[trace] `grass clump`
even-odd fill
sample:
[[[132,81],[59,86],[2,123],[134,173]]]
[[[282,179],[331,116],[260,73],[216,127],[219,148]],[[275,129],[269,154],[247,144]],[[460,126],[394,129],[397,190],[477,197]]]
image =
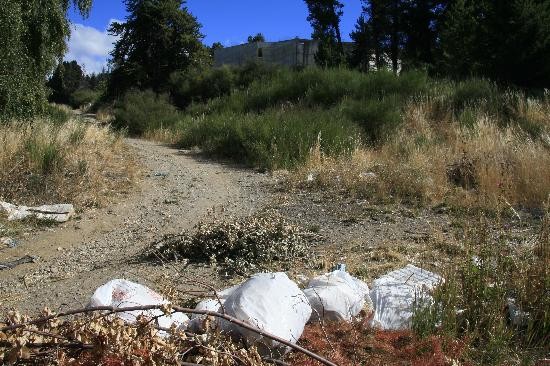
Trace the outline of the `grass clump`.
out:
[[[51,204],[66,202],[81,206],[94,206],[102,203],[115,192],[126,189],[133,181],[136,169],[132,156],[124,145],[121,137],[106,127],[87,125],[73,119],[62,124],[43,119],[38,119],[33,121],[19,122],[12,122],[0,125],[0,198],[15,203],[28,205]]]
[[[219,264],[225,269],[243,275],[257,272],[266,269],[275,262],[287,267],[291,266],[293,261],[305,258],[309,255],[312,240],[317,239],[317,235],[306,231],[299,227],[290,224],[279,216],[261,215],[228,222],[200,223],[193,234],[188,232],[175,236],[167,236],[148,250],[147,256],[163,259],[168,258],[176,258],[187,259],[189,262]]]

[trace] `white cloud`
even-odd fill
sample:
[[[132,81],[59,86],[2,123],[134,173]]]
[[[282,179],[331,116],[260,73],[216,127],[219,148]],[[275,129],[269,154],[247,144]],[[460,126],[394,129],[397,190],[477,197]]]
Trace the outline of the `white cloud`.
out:
[[[100,72],[103,68],[107,66],[107,61],[110,52],[114,47],[113,43],[116,41],[116,37],[109,35],[106,29],[101,31],[93,27],[87,26],[80,24],[72,24],[71,35],[68,44],[68,52],[63,59],[69,61],[76,60],[84,68],[86,73],[95,73]],[[112,19],[109,24],[117,20]]]

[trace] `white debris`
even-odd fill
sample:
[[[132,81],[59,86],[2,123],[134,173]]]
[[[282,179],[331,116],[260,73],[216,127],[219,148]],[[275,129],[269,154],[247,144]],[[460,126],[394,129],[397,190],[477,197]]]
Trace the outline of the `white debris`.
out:
[[[376,173],[372,172],[363,172],[359,174],[359,178],[361,178],[367,180],[374,180],[378,177]]]
[[[21,220],[30,217],[34,217],[40,220],[44,220],[60,222],[66,222],[76,213],[72,204],[43,205],[36,207],[19,206],[0,201],[0,208],[4,210],[7,213],[9,221]]]
[[[335,321],[350,321],[355,317],[363,310],[372,311],[372,302],[369,295],[369,289],[366,283],[352,276],[343,270],[338,270],[318,277],[311,280],[304,292],[313,310],[311,321],[318,321],[321,319]]]
[[[289,279],[285,273],[261,273],[253,276],[232,291],[226,299],[224,305],[225,313],[246,323],[293,343],[296,343],[302,334],[305,326],[311,315],[312,310],[305,295],[294,282]],[[276,341],[264,337],[255,332],[249,331],[231,323],[221,320],[221,329],[233,335],[240,335],[251,344],[255,344],[263,354],[275,351],[284,353],[289,350]]]
[[[373,283],[373,287],[370,293],[374,305],[375,313],[370,325],[383,329],[394,330],[407,329],[411,327],[411,323],[414,309],[415,306],[423,306],[432,302],[433,300],[430,294],[436,286],[445,280],[438,275],[412,265],[407,266],[389,273],[377,279]]]
[[[89,307],[106,306],[110,306],[118,308],[140,306],[169,304],[169,301],[159,294],[147,287],[133,282],[122,279],[115,279],[98,288],[90,299]],[[162,328],[169,328],[173,325],[177,327],[185,326],[188,323],[189,319],[185,314],[177,313],[170,315],[163,315],[162,311],[158,309],[152,310],[117,313],[117,316],[129,323],[134,323],[140,315],[149,318],[159,317],[156,320],[157,325]]]
[[[520,327],[525,327],[528,325],[529,317],[529,313],[521,310],[517,304],[516,305],[516,300],[512,298],[507,298],[507,305],[508,315],[510,322],[513,326]]]

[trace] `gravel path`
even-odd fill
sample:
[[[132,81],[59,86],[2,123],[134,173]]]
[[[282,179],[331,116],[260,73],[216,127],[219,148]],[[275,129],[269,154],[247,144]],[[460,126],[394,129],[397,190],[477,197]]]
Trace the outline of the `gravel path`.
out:
[[[145,176],[136,189],[130,196],[111,207],[86,212],[79,218],[45,232],[34,233],[24,237],[18,247],[0,251],[0,262],[10,261],[28,255],[40,257],[35,263],[23,264],[13,269],[0,271],[0,311],[13,307],[27,311],[35,311],[47,306],[56,310],[85,305],[94,289],[112,278],[128,278],[157,289],[166,274],[173,275],[175,269],[140,261],[139,255],[147,245],[164,234],[175,233],[191,228],[201,220],[230,215],[235,216],[249,215],[260,209],[266,202],[270,179],[267,175],[202,159],[197,155],[174,149],[143,140],[128,139],[128,144],[135,149],[143,164]],[[215,283],[220,281],[212,269],[205,266],[187,268],[186,273],[205,282]]]

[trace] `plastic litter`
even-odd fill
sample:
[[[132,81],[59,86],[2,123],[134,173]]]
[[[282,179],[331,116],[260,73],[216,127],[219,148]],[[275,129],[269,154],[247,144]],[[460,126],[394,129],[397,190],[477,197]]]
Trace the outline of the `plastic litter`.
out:
[[[295,344],[301,336],[305,326],[311,315],[312,310],[305,295],[294,282],[289,279],[285,273],[261,273],[253,276],[243,283],[232,290],[225,300],[224,307],[226,314]],[[222,330],[236,336],[242,337],[252,344],[256,345],[261,353],[271,354],[276,353],[285,353],[289,350],[278,342],[265,338],[258,334],[241,328],[221,319],[220,324]]]
[[[337,270],[315,278],[311,280],[304,292],[313,310],[311,318],[311,321],[327,320],[334,321],[350,321],[355,317],[363,310],[372,311],[372,302],[369,295],[369,289],[367,284],[345,272],[345,265],[340,266],[343,270]]]
[[[21,220],[33,216],[39,220],[46,220],[60,222],[67,222],[75,213],[74,206],[71,204],[44,205],[35,207],[19,206],[0,201],[0,208],[4,210],[8,215],[8,221]]]
[[[377,279],[373,283],[373,287],[370,293],[374,306],[375,311],[373,319],[370,321],[372,326],[387,330],[394,330],[409,329],[411,325],[413,313],[415,306],[425,306],[433,301],[433,299],[430,294],[436,286],[445,280],[437,274],[422,269],[412,265],[407,265],[406,267],[391,272]]]
[[[122,279],[115,279],[108,282],[97,289],[90,300],[89,307],[103,306],[124,307],[170,304],[169,301],[159,294],[147,287],[133,282]],[[137,311],[118,313],[116,315],[128,323],[134,323],[140,315],[150,318],[157,317],[156,321],[158,326],[162,328],[169,328],[173,325],[177,327],[184,327],[188,323],[189,319],[185,314],[177,313],[167,316],[160,310],[157,309],[148,311]]]

